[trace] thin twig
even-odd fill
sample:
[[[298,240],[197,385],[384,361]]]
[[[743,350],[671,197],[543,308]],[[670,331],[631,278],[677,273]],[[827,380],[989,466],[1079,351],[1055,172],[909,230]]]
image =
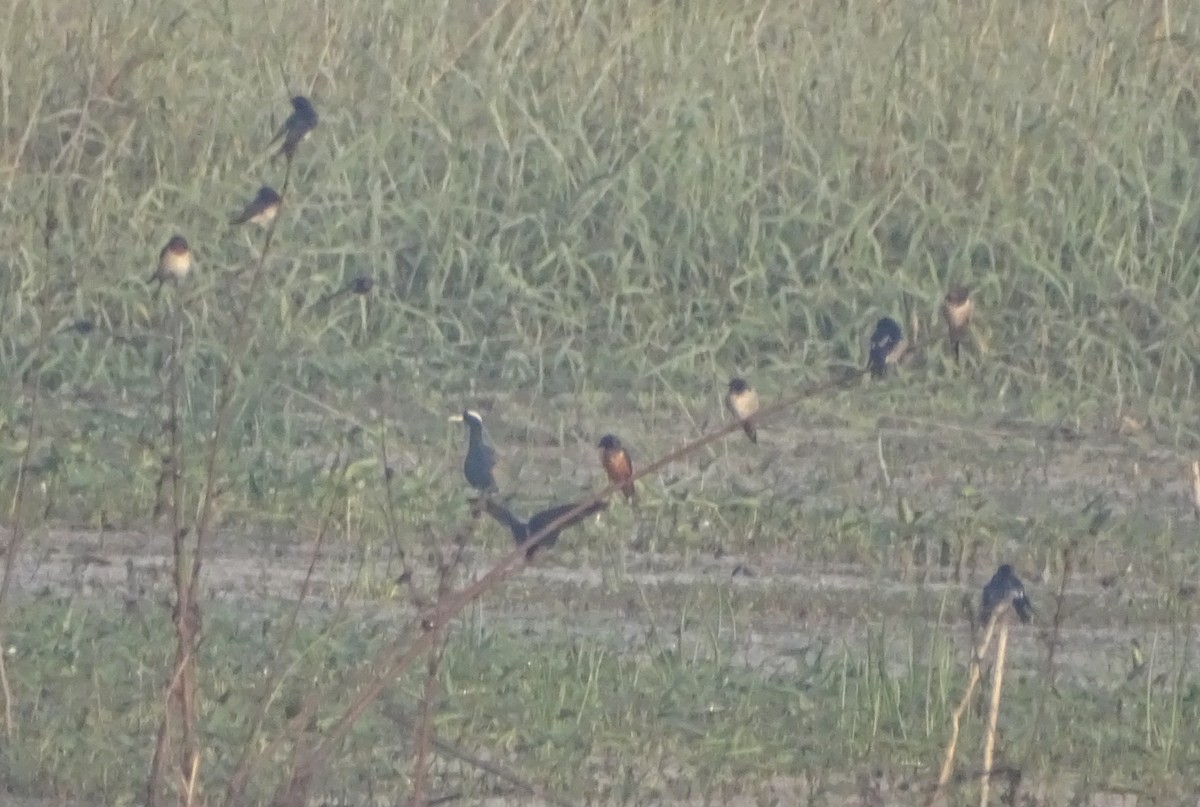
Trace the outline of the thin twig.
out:
[[[173,621],[177,639],[170,685],[164,707],[169,710],[173,702],[178,702],[184,726],[184,739],[180,760],[195,759],[194,736],[194,680],[184,665],[194,645],[194,623],[188,616],[191,610],[180,607],[187,602],[188,583],[186,558],[187,546],[187,531],[184,526],[183,501],[183,471],[185,460],[181,430],[182,358],[183,326],[182,307],[171,294],[169,320],[172,335],[168,355],[168,374],[164,392],[166,400],[168,449],[156,489],[155,516],[159,512],[163,487],[170,481],[173,578],[177,605]],[[160,722],[146,787],[146,802],[152,807],[158,804],[162,794],[162,784],[170,747],[169,722],[165,719]]]
[[[184,723],[185,740],[182,752],[184,761],[191,761],[185,772],[199,765],[199,751],[194,742],[196,695],[194,652],[200,640],[201,620],[199,605],[199,587],[205,554],[212,532],[211,525],[217,495],[218,460],[224,435],[228,428],[237,381],[237,368],[250,343],[259,318],[251,316],[279,220],[278,214],[269,225],[250,285],[235,316],[229,348],[218,385],[218,397],[215,407],[215,425],[209,437],[204,465],[204,485],[199,514],[195,523],[189,575],[183,543],[177,547],[175,560],[177,648],[168,693],[178,695]],[[147,782],[147,804],[153,807],[159,803],[166,752],[169,746],[169,705],[160,723],[151,769]],[[294,156],[289,152],[281,197],[287,199]],[[181,526],[176,525],[175,540],[182,543],[186,534]],[[172,508],[179,514],[181,505],[178,494]],[[174,468],[172,472],[181,477],[183,468]]]
[[[1001,618],[995,661],[992,675],[993,681],[987,728],[984,744],[982,777],[980,789],[980,806],[987,807],[994,756],[995,741],[1002,691],[1004,667],[1008,640],[1009,618]],[[1007,615],[1008,609],[1003,610]]]
[[[937,802],[953,774],[954,762],[960,730],[961,720],[967,709],[981,676],[982,660],[990,645],[998,616],[1002,611],[997,610],[991,614],[979,645],[973,650],[967,687],[961,700],[951,715],[951,734],[945,750],[943,762],[937,783],[926,803],[927,807]]]

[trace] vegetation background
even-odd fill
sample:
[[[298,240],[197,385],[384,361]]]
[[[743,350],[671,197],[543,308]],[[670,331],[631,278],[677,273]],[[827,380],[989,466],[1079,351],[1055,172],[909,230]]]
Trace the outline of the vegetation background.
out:
[[[199,682],[205,799],[216,799],[248,737],[248,714],[268,703],[261,736],[280,736],[312,692],[324,700],[302,731],[320,737],[355,694],[354,674],[414,616],[468,517],[459,467],[464,435],[445,418],[466,405],[482,411],[502,460],[501,487],[522,514],[601,487],[594,446],[601,433],[618,432],[642,464],[719,426],[727,378],[746,374],[767,402],[823,384],[837,366],[862,366],[864,338],[879,315],[898,317],[924,347],[888,381],[815,394],[762,429],[757,448],[735,433],[646,479],[639,512],[616,505],[456,621],[435,674],[437,737],[508,766],[571,803],[916,802],[938,762],[969,650],[962,608],[1001,561],[1016,565],[1040,610],[1038,627],[1016,632],[1000,742],[1016,796],[1044,803],[1127,794],[1162,804],[1191,793],[1200,753],[1200,686],[1192,661],[1199,548],[1189,468],[1200,447],[1200,255],[1200,8],[1167,2],[649,2],[544,0],[150,5],[114,0],[35,0],[0,10],[0,364],[0,485],[11,535],[3,619],[7,739],[0,754],[0,786],[34,803],[129,803],[141,797],[172,661],[170,509],[191,517],[213,503]],[[413,793],[412,740],[394,721],[421,700],[423,672],[403,676],[342,744],[317,790],[348,803],[392,803]],[[297,155],[272,247],[225,222],[262,185],[283,182],[265,147],[296,92],[312,97],[322,122]],[[961,367],[948,354],[936,306],[952,283],[969,284],[980,313]],[[505,795],[514,784],[439,750],[430,794]],[[146,282],[162,244],[176,231],[190,239],[198,264],[184,284],[155,300]],[[480,523],[453,564],[458,584],[480,576],[510,543],[502,529]],[[247,799],[266,801],[289,760],[272,747]],[[294,631],[282,631],[311,558],[319,558]],[[182,497],[164,493],[165,456],[178,462]],[[200,460],[210,446],[221,453],[215,475]]]

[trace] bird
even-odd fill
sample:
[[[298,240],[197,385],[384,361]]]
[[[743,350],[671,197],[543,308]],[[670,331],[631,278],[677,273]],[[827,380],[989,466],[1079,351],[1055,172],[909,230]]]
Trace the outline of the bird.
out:
[[[489,515],[509,528],[516,543],[522,544],[561,517],[582,506],[582,510],[543,534],[533,545],[526,548],[526,559],[532,559],[536,551],[553,546],[562,531],[607,508],[607,501],[596,500],[589,503],[579,502],[556,505],[533,515],[527,522],[523,522],[504,506],[485,497],[482,502],[482,506]]]
[[[895,320],[889,317],[882,317],[877,323],[870,339],[868,361],[868,368],[874,377],[884,377],[888,366],[897,363],[903,356],[906,349],[906,344],[901,327]]]
[[[963,286],[956,286],[950,288],[945,296],[941,311],[943,317],[948,327],[950,341],[956,363],[960,358],[960,348],[962,343],[966,338],[974,308],[969,289]]]
[[[319,123],[319,117],[308,98],[299,94],[290,99],[293,111],[270,142],[268,148],[283,137],[283,141],[275,156],[285,156],[290,160],[294,155],[297,147]]]
[[[174,234],[161,251],[157,268],[147,281],[148,284],[158,281],[159,285],[156,292],[160,290],[165,282],[177,283],[188,274],[192,263],[192,256],[188,242],[182,235]]]
[[[498,490],[493,474],[495,463],[495,451],[485,440],[483,432],[483,422],[480,414],[472,410],[465,410],[460,414],[452,415],[449,419],[455,422],[464,422],[468,430],[468,447],[463,466],[464,474],[469,484],[477,490],[486,495]]]
[[[980,624],[987,625],[994,613],[1011,603],[1020,621],[1026,624],[1031,621],[1034,610],[1021,582],[1009,564],[1002,564],[982,591],[980,605]]]
[[[600,450],[600,457],[601,463],[610,481],[619,486],[626,500],[636,504],[637,496],[635,485],[631,478],[633,474],[633,467],[630,455],[618,437],[612,434],[606,434],[600,440],[597,446]]]
[[[262,186],[251,201],[246,205],[240,214],[233,216],[230,220],[230,225],[237,226],[249,222],[261,226],[265,226],[275,219],[279,211],[282,200],[278,193],[272,188],[268,186]]]
[[[725,404],[728,411],[737,419],[741,421],[743,429],[752,443],[757,443],[757,430],[752,418],[759,408],[759,401],[757,393],[744,378],[735,377],[730,380],[725,398]]]

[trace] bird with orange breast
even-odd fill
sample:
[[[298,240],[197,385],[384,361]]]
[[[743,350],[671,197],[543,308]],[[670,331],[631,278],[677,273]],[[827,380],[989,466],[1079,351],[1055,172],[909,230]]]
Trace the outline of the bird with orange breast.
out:
[[[633,467],[630,455],[618,437],[612,434],[607,434],[602,437],[597,446],[600,450],[600,457],[601,463],[610,481],[615,485],[619,485],[626,500],[631,504],[637,506],[637,495],[634,483],[631,479],[633,475]]]

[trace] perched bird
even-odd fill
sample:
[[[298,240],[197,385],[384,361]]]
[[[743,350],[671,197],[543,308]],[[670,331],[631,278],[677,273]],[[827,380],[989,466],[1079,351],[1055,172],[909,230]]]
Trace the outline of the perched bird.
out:
[[[874,377],[883,377],[886,373],[888,365],[896,364],[902,357],[906,349],[906,345],[901,327],[896,321],[889,317],[882,317],[877,323],[871,337],[869,347],[868,368]]]
[[[187,241],[183,236],[176,234],[171,237],[160,253],[160,258],[156,269],[146,283],[158,281],[159,285],[157,290],[161,290],[164,283],[169,282],[176,283],[187,275],[191,267],[192,261],[192,255]]]
[[[985,626],[996,612],[1011,603],[1015,612],[1022,623],[1030,623],[1034,609],[1026,594],[1022,583],[1009,564],[1002,564],[983,590],[981,595],[980,614],[980,623]]]
[[[489,494],[498,490],[493,475],[495,465],[495,453],[493,448],[486,443],[483,432],[483,424],[481,416],[473,410],[465,410],[460,414],[452,415],[449,420],[466,424],[468,431],[468,447],[463,467],[465,477],[470,485],[484,494]]]
[[[230,225],[237,226],[249,222],[261,226],[265,226],[275,219],[279,211],[282,200],[278,193],[272,188],[268,186],[262,186],[258,191],[253,200],[246,205],[240,214],[233,216],[230,220]]]
[[[297,147],[318,124],[319,117],[308,98],[298,95],[290,99],[293,110],[280,129],[270,142],[268,148],[281,138],[284,140],[275,156],[285,155],[289,160],[294,156]]]
[[[968,287],[956,286],[950,289],[945,296],[941,311],[949,331],[949,337],[956,362],[960,360],[960,350],[961,344],[966,338],[974,308]]]
[[[558,505],[539,512],[532,516],[528,522],[523,522],[504,506],[489,499],[484,499],[482,503],[484,508],[489,515],[509,528],[516,543],[522,544],[561,517],[585,503],[581,502]],[[607,508],[607,502],[603,500],[589,502],[582,510],[547,532],[525,551],[527,559],[531,559],[538,549],[553,547],[562,531]]]
[[[635,503],[637,495],[634,482],[630,480],[633,474],[633,467],[630,455],[618,437],[611,434],[607,434],[602,437],[597,446],[600,450],[601,463],[610,481],[621,486],[621,490],[626,500]]]
[[[757,432],[752,417],[759,408],[759,401],[757,393],[744,378],[736,377],[731,379],[725,398],[725,405],[729,412],[742,423],[743,429],[751,442],[757,443]]]

